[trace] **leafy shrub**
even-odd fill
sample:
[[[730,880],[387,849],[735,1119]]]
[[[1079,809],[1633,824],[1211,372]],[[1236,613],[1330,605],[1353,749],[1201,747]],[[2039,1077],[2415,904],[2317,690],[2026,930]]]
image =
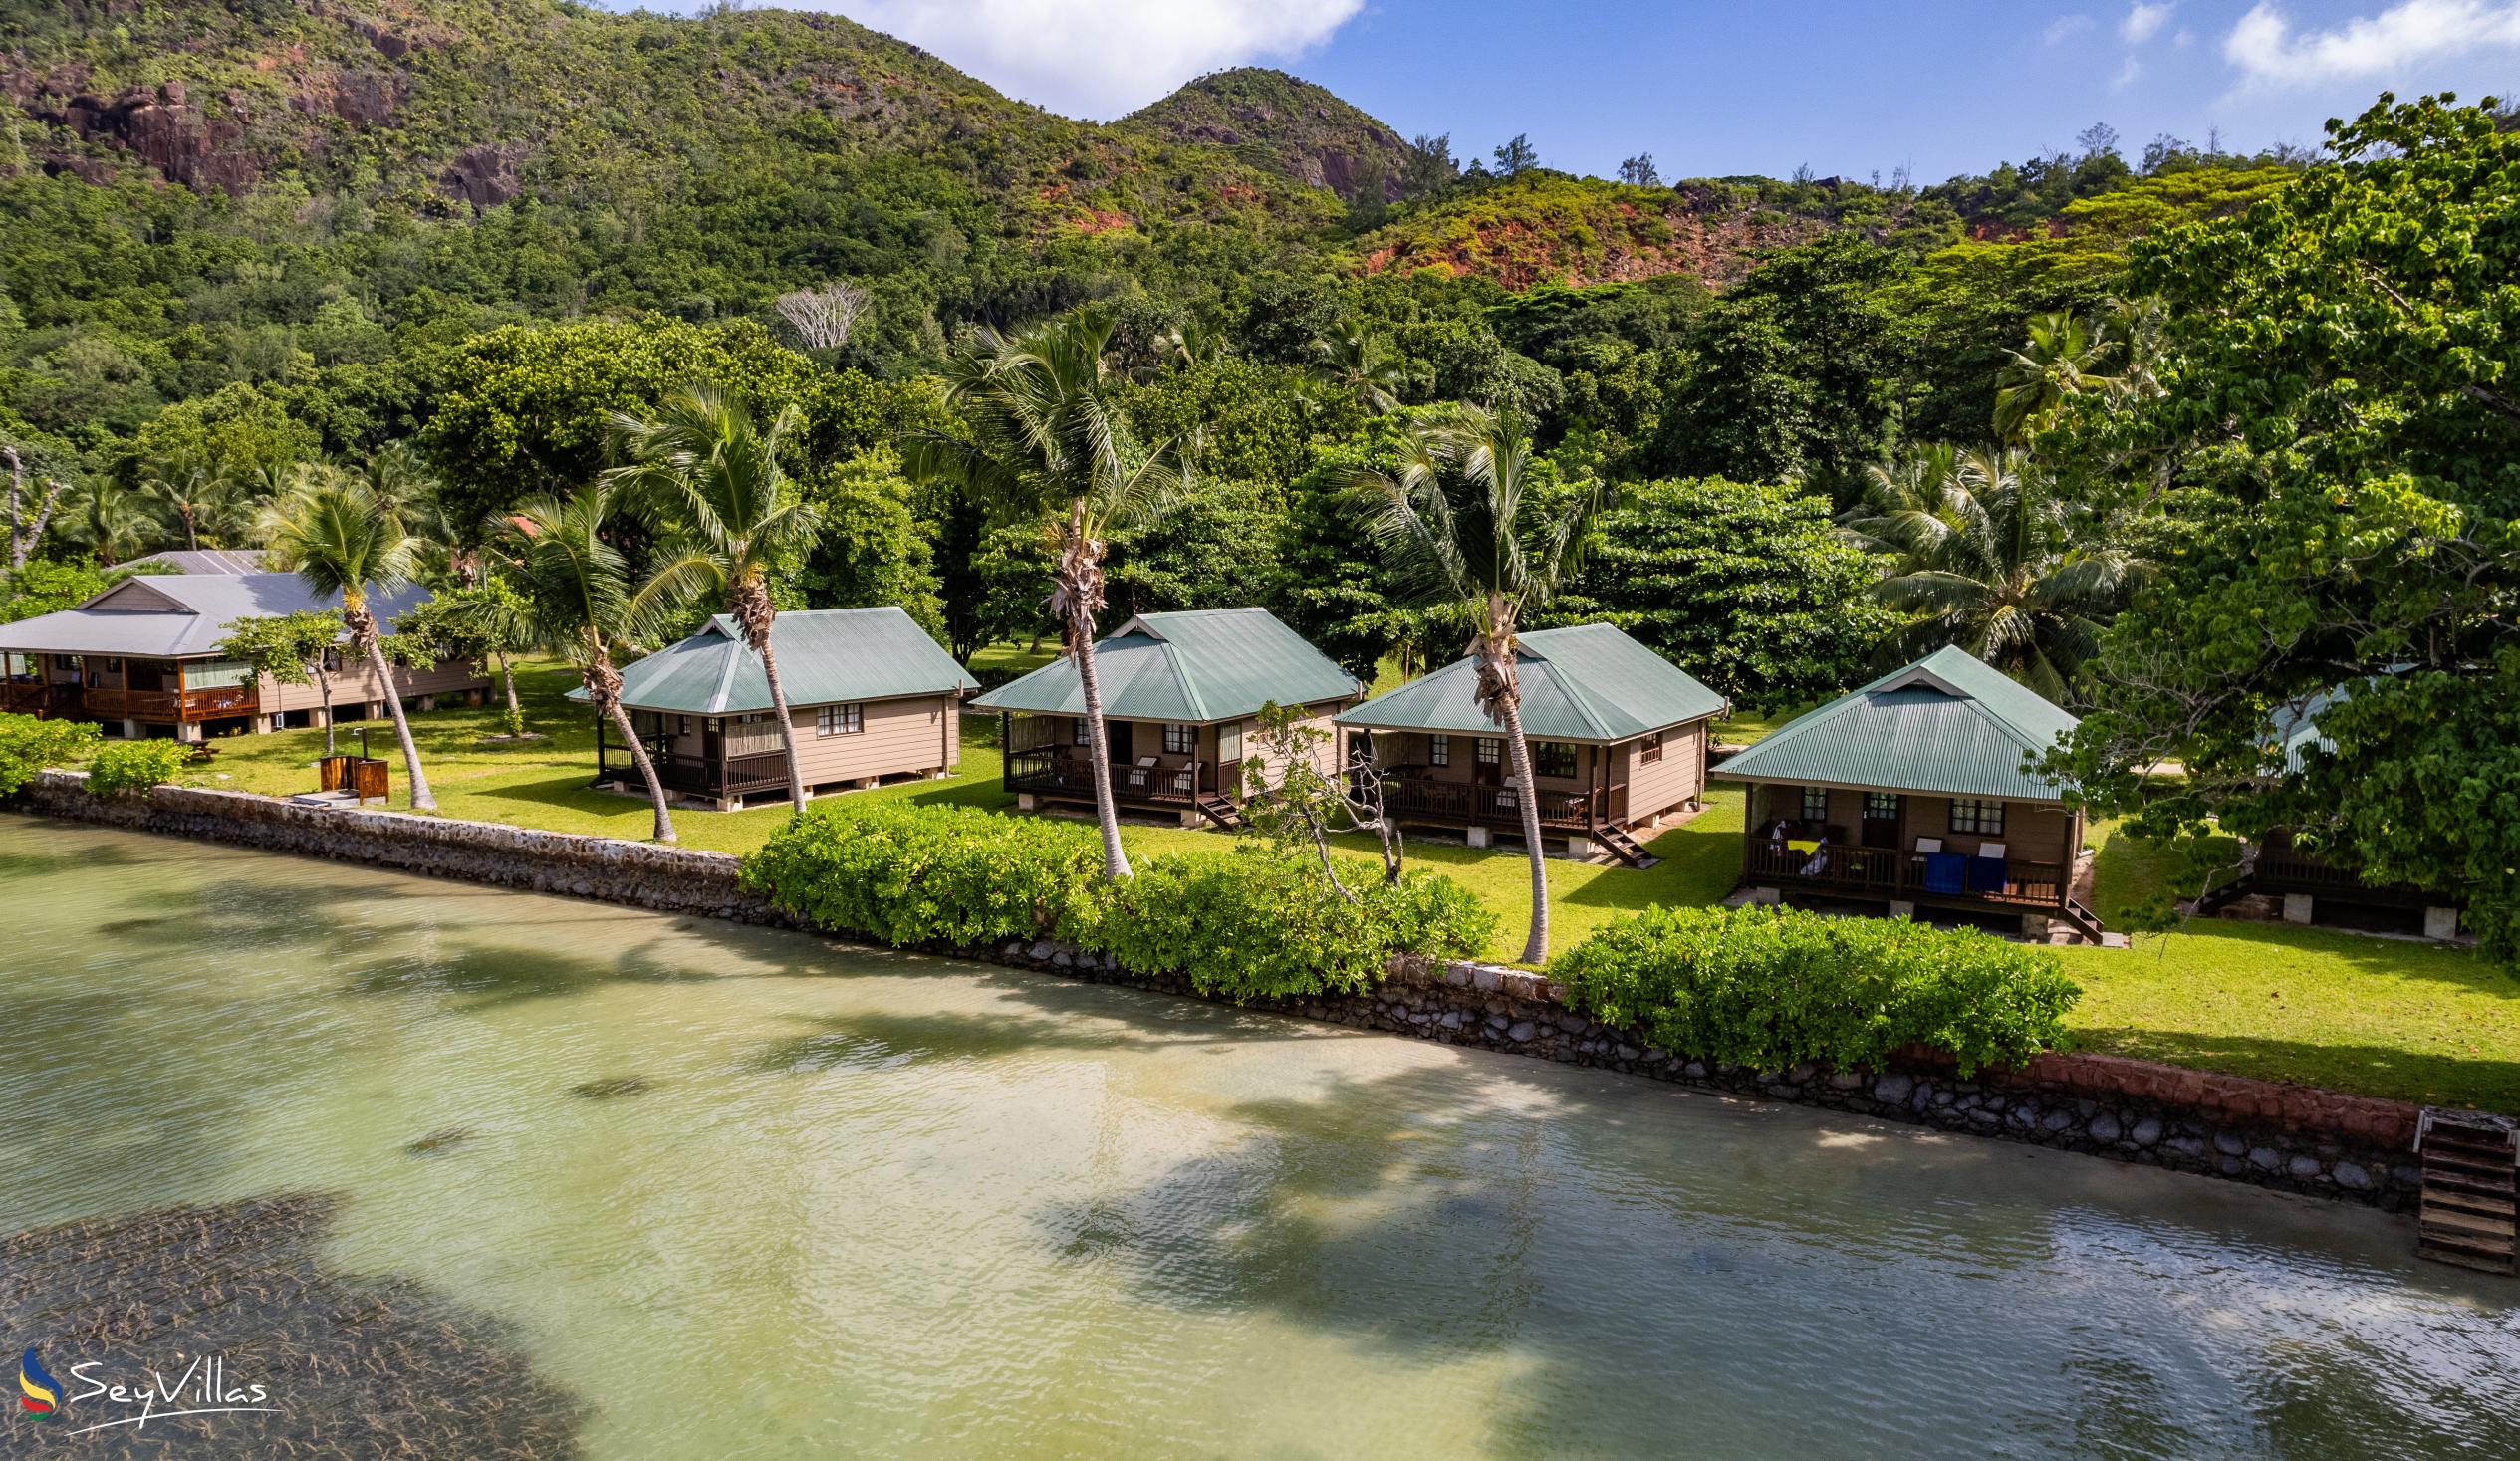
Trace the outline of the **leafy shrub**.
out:
[[[1185,976],[1200,993],[1242,999],[1368,989],[1381,979],[1392,954],[1403,952],[1458,957],[1477,953],[1495,931],[1495,918],[1468,890],[1441,875],[1413,874],[1395,887],[1377,878],[1360,886],[1355,902],[1339,893],[1306,855],[1246,846],[1226,853],[1177,854],[1154,859],[1127,884],[1105,889],[1099,919],[1085,941],[1116,955],[1124,966],[1143,973],[1172,972]]]
[[[1774,1072],[1808,1060],[1839,1069],[1879,1069],[1900,1048],[1919,1044],[1950,1052],[1966,1075],[1985,1065],[2015,1065],[2062,1037],[2064,1016],[2081,994],[2052,953],[1973,930],[1946,931],[1903,920],[1833,918],[1793,909],[1653,909],[1608,925],[1552,963],[1575,1008],[1610,1025],[1637,1031],[1664,1050]]]
[[[15,794],[46,768],[67,765],[89,752],[101,739],[97,726],[76,722],[47,720],[21,714],[0,714],[0,799]]]
[[[175,780],[190,757],[191,747],[173,740],[134,740],[109,743],[96,752],[89,764],[87,789],[100,796],[144,794],[155,786]]]
[[[743,860],[742,885],[822,927],[867,935],[898,947],[937,941],[969,946],[1054,932],[1071,914],[1086,916],[1103,859],[1095,831],[1072,824],[1002,816],[962,807],[922,808],[895,804],[854,808],[843,804],[794,820]]]

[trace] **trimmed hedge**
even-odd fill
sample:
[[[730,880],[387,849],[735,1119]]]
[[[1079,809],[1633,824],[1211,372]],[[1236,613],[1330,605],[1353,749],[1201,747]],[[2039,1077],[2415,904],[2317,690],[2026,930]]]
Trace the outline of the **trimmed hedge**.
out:
[[[1092,890],[1101,873],[1101,848],[1094,829],[954,807],[925,808],[894,804],[820,810],[792,821],[742,860],[741,885],[823,928],[869,936],[898,947],[936,942],[970,946],[1060,932],[1064,921],[1091,910]]]
[[[1248,845],[1228,853],[1178,854],[1155,858],[1126,884],[1103,889],[1100,922],[1085,940],[1138,973],[1178,973],[1202,993],[1235,1000],[1369,989],[1382,979],[1393,954],[1408,953],[1450,958],[1476,955],[1495,931],[1496,919],[1467,889],[1441,875],[1409,874],[1396,886],[1374,875],[1355,888],[1357,901],[1341,896],[1310,857]]]
[[[99,749],[88,764],[87,790],[98,795],[143,795],[158,785],[174,781],[188,762],[193,748],[179,741],[154,739],[111,742]]]
[[[1141,974],[1179,973],[1202,992],[1238,1000],[1362,989],[1378,981],[1394,953],[1465,957],[1485,946],[1496,920],[1469,891],[1447,878],[1417,873],[1396,886],[1360,876],[1357,903],[1339,896],[1309,857],[1256,847],[1156,858],[1124,885],[1103,882],[1100,839],[1092,827],[954,808],[894,805],[819,810],[792,822],[742,860],[742,885],[820,927],[905,946],[941,943],[969,947],[1056,934],[1084,948],[1116,955],[1124,966]]]
[[[1807,1061],[1842,1070],[1879,1070],[1900,1049],[1918,1044],[1951,1053],[1965,1076],[1987,1065],[2014,1066],[2064,1037],[2064,1017],[2081,994],[2053,953],[1972,929],[1942,930],[1905,920],[1828,917],[1791,908],[1651,908],[1606,926],[1551,964],[1551,975],[1566,982],[1573,1007],[1607,1024],[1636,1031],[1663,1050],[1737,1066],[1778,1072]]]

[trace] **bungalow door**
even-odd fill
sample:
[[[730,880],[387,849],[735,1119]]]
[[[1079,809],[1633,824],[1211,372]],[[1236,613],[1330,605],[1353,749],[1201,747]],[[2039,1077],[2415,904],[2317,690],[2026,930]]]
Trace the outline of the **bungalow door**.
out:
[[[1105,724],[1108,744],[1108,759],[1114,766],[1128,766],[1134,760],[1133,723],[1128,721],[1106,720]]]
[[[1902,846],[1901,837],[1903,798],[1896,794],[1875,792],[1865,794],[1863,819],[1861,826],[1861,846],[1874,849],[1895,850]]]

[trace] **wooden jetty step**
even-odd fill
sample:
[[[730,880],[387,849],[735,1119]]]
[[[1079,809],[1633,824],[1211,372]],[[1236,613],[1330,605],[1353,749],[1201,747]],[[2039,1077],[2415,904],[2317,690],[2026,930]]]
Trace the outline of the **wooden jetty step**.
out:
[[[2427,1107],[2420,1118],[2416,1140],[2423,1178],[2417,1255],[2441,1262],[2494,1273],[2511,1274],[2520,1255],[2520,1122],[2488,1113]]]

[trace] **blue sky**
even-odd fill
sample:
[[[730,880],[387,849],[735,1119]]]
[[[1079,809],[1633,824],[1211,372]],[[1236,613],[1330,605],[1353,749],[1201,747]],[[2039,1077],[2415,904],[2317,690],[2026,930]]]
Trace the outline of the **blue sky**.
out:
[[[1861,178],[1906,166],[1923,182],[2062,147],[2096,120],[2114,124],[2131,156],[2162,130],[2201,144],[2216,126],[2227,148],[2251,151],[2281,139],[2316,144],[2324,118],[2361,111],[2385,87],[2403,95],[2448,89],[2468,98],[2520,89],[2520,0],[2152,0],[1795,4],[1766,0],[804,0],[913,41],[1003,90],[1068,115],[1111,118],[1210,69],[1245,63],[1277,66],[1324,85],[1407,134],[1448,132],[1464,158],[1527,131],[1547,165],[1607,175],[1631,152],[1650,150],[1665,177],[1813,171]]]

